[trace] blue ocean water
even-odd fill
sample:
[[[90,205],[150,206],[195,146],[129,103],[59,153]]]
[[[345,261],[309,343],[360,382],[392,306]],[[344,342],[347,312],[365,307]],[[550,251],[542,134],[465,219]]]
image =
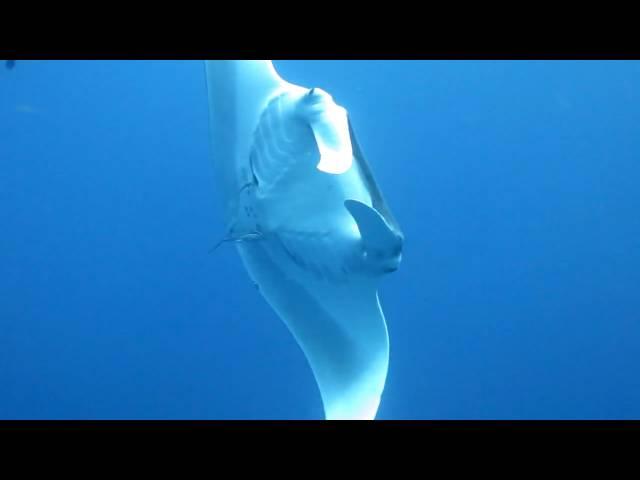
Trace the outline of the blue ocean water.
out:
[[[407,240],[401,269],[385,278],[380,292],[391,340],[390,369],[378,419],[640,419],[640,61],[275,61],[281,75],[291,82],[324,88],[349,110],[359,141]],[[320,419],[323,415],[320,396],[304,356],[287,329],[254,288],[231,245],[208,251],[224,234],[209,148],[206,91],[201,61],[20,61],[0,72],[0,419]]]

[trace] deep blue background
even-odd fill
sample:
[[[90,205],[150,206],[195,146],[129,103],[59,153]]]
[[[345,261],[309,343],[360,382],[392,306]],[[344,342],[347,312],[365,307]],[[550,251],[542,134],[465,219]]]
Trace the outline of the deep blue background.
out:
[[[279,61],[275,64],[288,81],[323,88],[350,111],[359,141],[407,238],[402,268],[385,279],[380,293],[390,330],[392,361],[378,419],[640,418],[640,62],[555,62]],[[231,245],[209,255],[208,251],[224,233],[209,153],[206,94],[202,62],[117,62],[19,61],[13,70],[0,70],[0,419],[112,419],[323,418],[320,398],[307,362],[287,330],[254,289]]]

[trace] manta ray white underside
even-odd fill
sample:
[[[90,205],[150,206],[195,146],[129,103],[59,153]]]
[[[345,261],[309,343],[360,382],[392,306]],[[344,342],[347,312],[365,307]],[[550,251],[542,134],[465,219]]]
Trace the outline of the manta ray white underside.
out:
[[[205,61],[209,101],[211,136],[215,174],[222,196],[229,240],[234,240],[247,271],[266,300],[289,328],[306,356],[321,392],[326,419],[375,419],[388,371],[389,347],[387,328],[376,290],[383,274],[397,269],[401,258],[403,237],[380,192],[358,145],[346,110],[335,103],[329,94],[317,88],[306,88],[286,82],[277,73],[270,60]]]

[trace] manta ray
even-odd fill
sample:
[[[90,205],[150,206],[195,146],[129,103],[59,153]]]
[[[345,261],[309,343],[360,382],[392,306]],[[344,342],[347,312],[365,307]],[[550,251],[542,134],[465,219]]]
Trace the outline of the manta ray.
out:
[[[326,420],[375,419],[388,372],[389,356],[388,330],[378,295],[378,287],[383,276],[398,269],[401,260],[404,236],[383,197],[357,141],[347,110],[336,103],[330,94],[319,88],[307,88],[284,81],[269,60],[221,60],[205,62],[209,107],[211,147],[217,187],[221,194],[226,232],[225,240],[235,244],[248,274],[266,301],[286,325],[304,353],[318,384]]]

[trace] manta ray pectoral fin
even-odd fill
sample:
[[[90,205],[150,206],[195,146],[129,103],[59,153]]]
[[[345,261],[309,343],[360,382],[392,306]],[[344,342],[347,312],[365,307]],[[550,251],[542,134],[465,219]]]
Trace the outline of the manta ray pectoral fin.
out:
[[[240,254],[254,282],[259,285],[263,296],[289,328],[304,352],[316,379],[322,398],[326,420],[351,419],[374,419],[377,413],[385,383],[388,368],[389,352],[388,334],[384,315],[379,302],[375,282],[365,277],[354,278],[344,285],[327,281],[316,282],[306,275],[298,276],[292,270],[292,264],[286,256],[279,256],[270,249],[268,242],[238,243]]]
[[[218,179],[218,187],[224,207],[225,220],[228,224],[236,213],[234,201],[243,185],[251,179],[250,152],[255,128],[264,109],[272,97],[288,85],[277,73],[271,61],[265,60],[205,60],[205,71],[209,108],[209,126],[213,165]]]

